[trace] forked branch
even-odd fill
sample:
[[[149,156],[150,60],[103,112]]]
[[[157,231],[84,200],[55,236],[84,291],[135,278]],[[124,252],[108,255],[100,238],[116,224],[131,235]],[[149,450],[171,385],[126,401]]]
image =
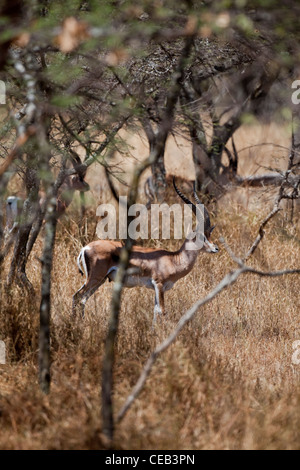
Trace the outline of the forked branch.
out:
[[[280,204],[283,199],[291,197],[285,191],[286,184],[289,186],[289,178],[291,171],[293,167],[295,155],[295,149],[294,128],[292,131],[292,142],[291,151],[289,156],[288,165],[287,169],[282,177],[282,178],[278,193],[275,199],[274,206],[270,212],[265,218],[260,225],[257,236],[244,258],[243,261],[245,261],[254,253],[265,234],[264,229],[267,224],[280,210]],[[295,184],[292,186],[293,190],[293,194],[298,194],[298,190],[300,179],[299,177]]]

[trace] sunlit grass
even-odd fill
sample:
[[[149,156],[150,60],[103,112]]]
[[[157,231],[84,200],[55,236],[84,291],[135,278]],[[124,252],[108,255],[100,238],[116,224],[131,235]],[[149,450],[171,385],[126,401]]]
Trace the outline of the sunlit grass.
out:
[[[203,307],[181,333],[175,342],[157,361],[143,391],[116,430],[116,449],[298,449],[300,444],[300,366],[292,363],[292,342],[300,339],[299,308],[299,276],[287,276],[280,278],[259,278],[248,274],[240,277],[235,285],[223,291],[210,303]],[[70,317],[72,296],[83,282],[75,262],[80,246],[76,211],[70,208],[69,219],[62,220],[58,230],[53,272],[52,303],[52,383],[50,396],[45,397],[39,391],[37,376],[38,303],[28,302],[19,288],[14,288],[9,299],[2,288],[0,310],[0,338],[7,343],[8,364],[0,367],[0,449],[85,449],[102,448],[100,387],[104,344],[110,307],[111,283],[106,283],[87,303],[85,320]],[[114,403],[116,413],[134,385],[149,354],[173,329],[183,313],[197,300],[205,296],[235,265],[220,243],[220,254],[200,254],[194,269],[187,277],[179,281],[166,296],[167,317],[151,329],[154,299],[153,292],[141,288],[127,289],[123,294],[116,351]],[[279,214],[267,227],[265,237],[249,264],[263,270],[275,270],[299,267],[300,252],[299,223],[287,224],[285,214]],[[239,256],[245,253],[256,235],[260,220],[266,215],[267,207],[256,202],[256,210],[248,210],[232,197],[231,204],[214,211],[217,224],[214,234],[215,243],[221,235]],[[39,239],[29,262],[27,274],[38,292],[41,266],[39,259],[43,241]],[[162,242],[164,246],[172,249],[179,246],[180,242]],[[85,237],[94,237],[94,221]],[[2,280],[8,267],[7,259]],[[87,216],[92,217],[92,209]]]

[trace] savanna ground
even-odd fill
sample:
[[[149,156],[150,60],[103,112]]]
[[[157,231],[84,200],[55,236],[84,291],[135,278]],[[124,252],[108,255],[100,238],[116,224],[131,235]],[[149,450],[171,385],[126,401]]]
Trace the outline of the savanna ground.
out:
[[[298,449],[300,445],[300,365],[292,364],[293,342],[300,339],[299,310],[299,275],[263,279],[246,273],[228,290],[221,292],[213,301],[202,308],[169,349],[159,357],[143,391],[116,430],[115,449]],[[111,284],[107,283],[88,301],[85,320],[70,318],[71,297],[82,283],[75,261],[81,246],[78,233],[79,210],[75,200],[59,226],[56,245],[53,276],[52,347],[52,382],[50,396],[40,393],[37,379],[38,307],[16,287],[8,297],[2,285],[0,312],[0,338],[6,342],[8,364],[0,366],[0,449],[102,449],[106,446],[101,433],[100,394],[102,358],[110,304]],[[153,292],[139,288],[125,290],[123,294],[116,356],[114,404],[117,411],[133,387],[149,354],[173,329],[183,313],[198,299],[203,297],[235,266],[227,252],[217,240],[222,235],[236,254],[243,256],[255,238],[260,222],[268,212],[275,195],[275,191],[238,189],[232,191],[216,206],[210,208],[213,221],[217,223],[213,239],[222,248],[217,255],[200,254],[195,269],[166,295],[167,317],[151,330],[154,298]],[[276,270],[299,267],[300,244],[298,214],[289,222],[289,211],[283,211],[267,225],[266,235],[249,264],[263,270]],[[240,151],[241,174],[251,174],[262,165],[285,169],[288,150],[271,145]],[[254,144],[269,142],[289,148],[289,136],[284,128],[274,125],[241,128],[237,133],[236,144],[239,150]],[[87,179],[93,189],[87,216],[85,242],[95,239],[95,209],[99,201],[105,199],[102,170],[90,170]],[[172,141],[168,147],[166,161],[167,170],[183,177],[193,179],[191,160],[182,162],[182,154],[189,155],[186,143],[178,138],[178,148]],[[28,266],[28,276],[38,291],[40,274],[40,254],[43,242],[39,239]],[[180,241],[155,241],[156,245],[174,249],[179,247]],[[143,144],[133,140],[131,150],[141,156]],[[6,273],[0,273],[3,282]]]

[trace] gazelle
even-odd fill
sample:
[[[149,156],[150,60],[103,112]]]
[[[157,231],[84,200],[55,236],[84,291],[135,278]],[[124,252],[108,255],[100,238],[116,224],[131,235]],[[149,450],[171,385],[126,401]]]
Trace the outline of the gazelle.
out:
[[[6,256],[15,240],[20,226],[24,201],[22,198],[15,196],[9,196],[6,201],[6,224],[4,230],[4,237],[5,241],[4,256]],[[84,192],[88,191],[90,188],[87,182],[84,181],[85,174],[76,174],[78,175],[68,176],[60,188],[58,193],[56,210],[58,218],[62,216],[71,203],[76,190]],[[27,252],[30,253],[30,252],[42,225],[44,217],[44,213],[43,208],[46,198],[45,194],[41,191],[40,192],[35,215],[36,219],[33,226],[30,238],[27,245]]]
[[[6,235],[12,232],[18,227],[24,201],[20,198],[16,196],[9,196],[6,201],[6,225],[4,231]]]
[[[208,212],[204,206],[203,218],[204,222],[204,233],[196,233],[194,239],[187,238],[179,250],[172,251],[134,246],[130,258],[130,267],[125,278],[124,287],[144,286],[155,291],[154,323],[157,315],[165,313],[164,300],[164,293],[172,288],[176,281],[186,276],[192,269],[200,251],[214,253],[218,252],[218,247],[210,241],[212,229]],[[77,259],[77,263],[80,273],[86,276],[85,284],[73,295],[73,314],[76,313],[79,305],[82,317],[84,317],[84,310],[86,302],[106,280],[113,281],[117,272],[119,256],[123,245],[120,241],[98,240],[83,247]],[[173,184],[177,193],[186,204],[190,204],[195,215],[197,214],[197,207],[179,191],[173,178]],[[203,242],[201,249],[195,242],[195,238],[200,235]],[[195,200],[200,203],[194,187]]]
[[[57,200],[57,204],[56,209],[58,218],[65,213],[66,209],[68,208],[72,201],[74,196],[75,191],[85,192],[90,190],[89,184],[84,180],[84,176],[80,175],[75,175],[71,176],[68,176],[63,183],[59,189]],[[43,206],[45,199],[45,194],[41,194],[40,200],[39,202],[40,206]]]
[[[84,181],[83,177],[77,175],[73,175],[66,178],[66,179],[60,188],[57,199],[57,212],[59,217],[63,214],[71,203],[73,199],[74,194],[76,190],[84,192],[88,191],[90,188],[88,184]],[[23,207],[24,200],[22,198],[15,196],[9,196],[6,201],[6,222],[5,231],[9,233],[19,226],[19,223]],[[41,207],[45,201],[45,194],[40,191],[39,206]]]

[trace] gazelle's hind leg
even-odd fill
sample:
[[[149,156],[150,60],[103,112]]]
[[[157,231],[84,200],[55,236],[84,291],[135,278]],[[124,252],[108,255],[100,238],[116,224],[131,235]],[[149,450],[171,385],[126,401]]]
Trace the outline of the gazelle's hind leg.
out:
[[[155,291],[155,303],[152,327],[154,326],[156,322],[157,314],[162,315],[165,313],[164,310],[164,296],[163,285],[152,280],[152,283],[154,287]]]
[[[77,312],[78,310],[81,315],[84,319],[84,315],[85,305],[87,301],[105,281],[107,277],[105,277],[101,280],[88,281],[74,294],[73,298],[72,309],[72,313],[74,316]]]

